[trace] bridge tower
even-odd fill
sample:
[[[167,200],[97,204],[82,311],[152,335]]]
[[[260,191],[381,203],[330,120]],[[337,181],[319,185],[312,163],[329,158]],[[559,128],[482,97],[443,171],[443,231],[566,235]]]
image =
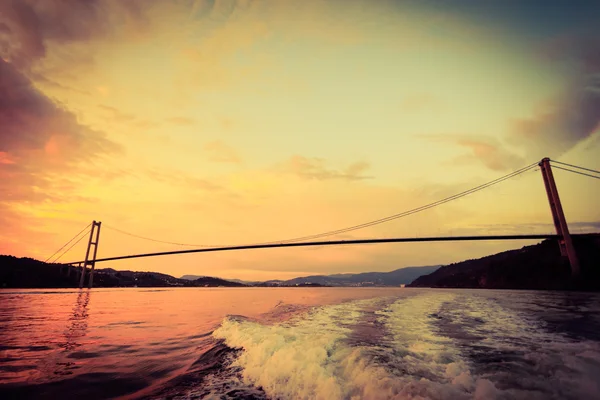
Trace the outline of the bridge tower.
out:
[[[541,170],[550,206],[554,224],[556,229],[561,255],[568,258],[571,269],[572,276],[575,277],[579,276],[580,270],[579,262],[576,254],[560,200],[558,192],[552,172],[549,158],[545,158],[540,161],[539,165]]]
[[[92,288],[93,284],[93,275],[95,264],[99,239],[101,223],[94,220],[92,223],[92,226],[89,239],[84,263],[83,264],[81,272],[81,276],[79,284],[79,288],[83,288],[87,266],[90,265],[90,273],[88,283],[88,288]],[[91,246],[94,246],[93,252],[90,259]]]

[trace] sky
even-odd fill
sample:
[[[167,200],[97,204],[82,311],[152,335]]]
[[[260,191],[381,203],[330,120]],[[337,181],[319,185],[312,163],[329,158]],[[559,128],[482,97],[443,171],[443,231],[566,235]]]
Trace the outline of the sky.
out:
[[[232,245],[283,240],[354,226],[439,200],[509,173],[545,157],[600,170],[600,3],[591,1],[548,1],[236,0],[88,0],[5,0],[0,3],[0,253],[45,260],[93,220],[102,221],[98,257],[194,248],[200,245]],[[99,263],[97,267],[215,276],[253,280],[283,279],[310,274],[392,270],[406,266],[445,264],[521,246],[535,242],[449,242],[255,250],[170,256]],[[448,235],[554,233],[540,170],[532,170],[490,188],[415,215],[328,238],[332,239]],[[592,179],[555,169],[554,173],[572,233],[600,231],[600,185]],[[58,260],[68,262],[84,259],[87,236]]]

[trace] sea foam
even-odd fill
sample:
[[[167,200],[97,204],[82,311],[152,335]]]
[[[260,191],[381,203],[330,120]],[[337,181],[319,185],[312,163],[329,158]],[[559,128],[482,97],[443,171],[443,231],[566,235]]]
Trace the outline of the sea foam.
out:
[[[255,322],[227,318],[213,334],[215,338],[223,339],[228,346],[243,349],[242,353],[232,362],[232,368],[240,367],[244,384],[260,387],[272,398],[316,399],[364,399],[473,398],[465,388],[464,377],[456,380],[462,371],[450,368],[451,377],[433,381],[424,377],[413,376],[411,372],[378,364],[373,357],[373,349],[368,346],[350,346],[347,339],[352,332],[352,327],[357,324],[365,307],[369,306],[372,300],[364,300],[338,305],[318,308],[298,319],[284,324],[265,325]],[[469,382],[469,389],[477,389]]]
[[[281,399],[500,399],[599,398],[598,382],[593,376],[599,376],[600,353],[596,342],[574,342],[546,329],[544,324],[512,309],[506,309],[496,300],[473,295],[463,296],[454,292],[419,293],[390,302],[373,299],[315,308],[284,322],[269,324],[239,318],[227,317],[212,335],[230,347],[240,349],[229,365],[240,384],[250,388],[260,388],[268,398]],[[378,338],[357,340],[356,336],[364,336],[365,316],[375,310]]]

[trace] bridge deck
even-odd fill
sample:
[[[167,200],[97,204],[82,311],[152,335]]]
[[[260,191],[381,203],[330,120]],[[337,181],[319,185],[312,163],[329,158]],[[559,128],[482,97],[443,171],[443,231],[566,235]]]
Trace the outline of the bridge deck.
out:
[[[95,262],[113,261],[127,259],[180,254],[210,252],[257,249],[272,248],[295,247],[321,246],[338,245],[365,244],[390,243],[419,242],[469,241],[502,240],[525,240],[548,239],[558,238],[557,234],[536,234],[534,235],[499,235],[477,236],[461,236],[443,237],[399,238],[365,239],[304,242],[286,243],[275,243],[233,246],[217,247],[159,252],[139,254],[112,257],[96,259]],[[66,264],[75,264],[84,263],[84,261],[77,261]]]

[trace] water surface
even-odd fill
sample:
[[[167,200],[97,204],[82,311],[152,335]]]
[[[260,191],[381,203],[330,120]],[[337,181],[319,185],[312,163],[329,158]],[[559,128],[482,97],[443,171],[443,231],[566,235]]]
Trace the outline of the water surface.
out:
[[[60,290],[0,290],[0,398],[51,398],[84,396],[88,398],[220,398],[309,399],[600,399],[600,295],[587,293],[379,288],[216,288]]]

